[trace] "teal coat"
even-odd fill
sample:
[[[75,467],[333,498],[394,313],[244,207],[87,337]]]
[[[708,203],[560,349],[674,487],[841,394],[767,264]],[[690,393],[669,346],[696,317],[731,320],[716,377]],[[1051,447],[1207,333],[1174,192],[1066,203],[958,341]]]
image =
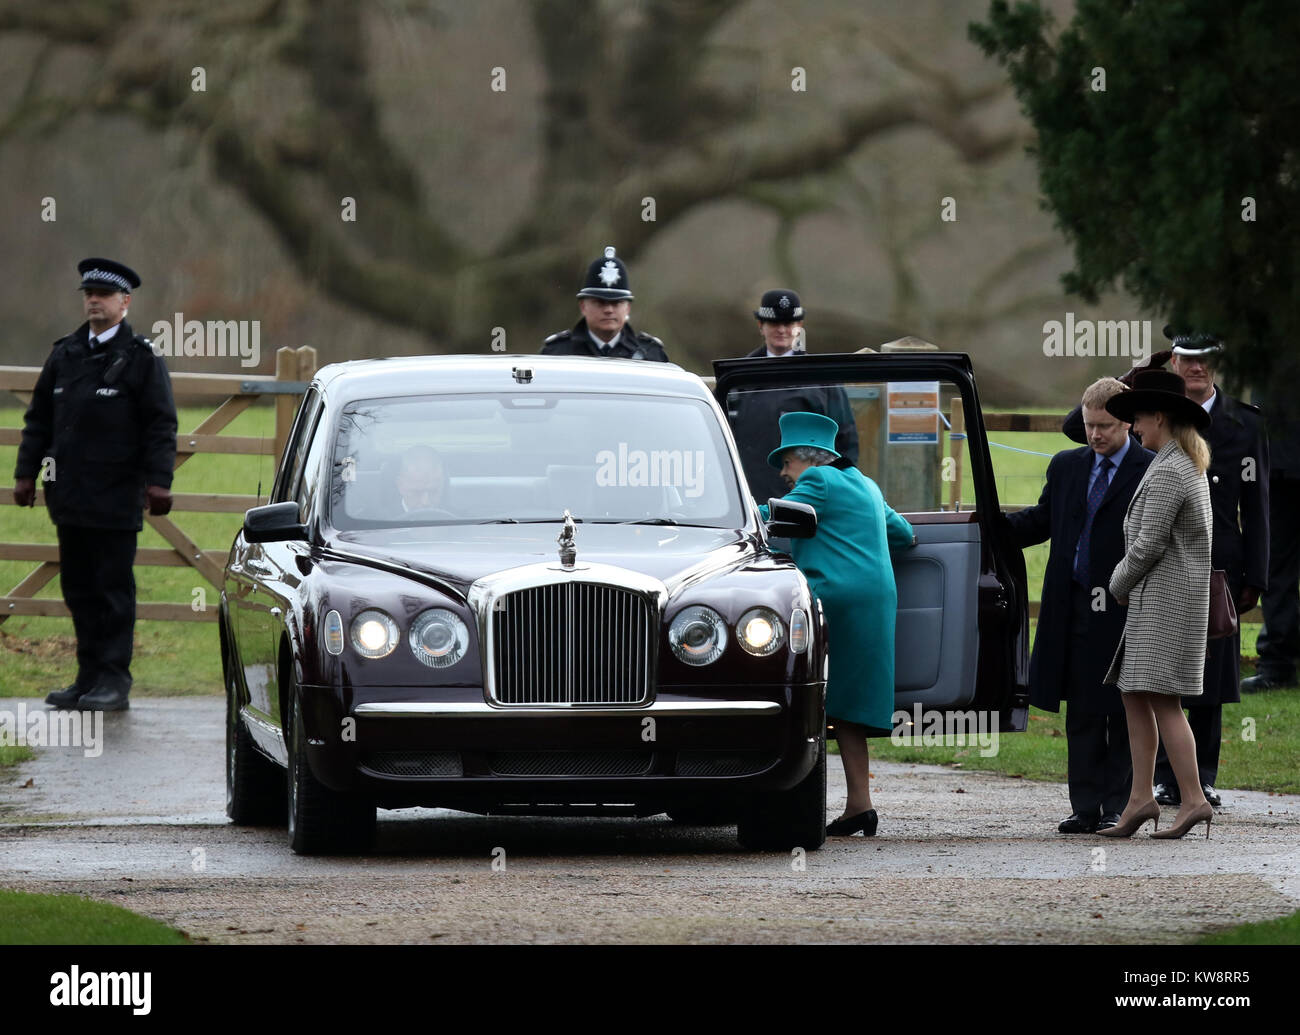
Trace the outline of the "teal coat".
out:
[[[822,603],[829,630],[830,655],[826,715],[883,731],[891,730],[894,707],[895,627],[897,596],[889,550],[913,545],[915,537],[910,523],[887,505],[877,484],[857,470],[818,466],[807,468],[785,500],[813,505],[818,515],[818,530],[812,538],[792,540],[792,557]],[[759,508],[767,519],[767,507]]]

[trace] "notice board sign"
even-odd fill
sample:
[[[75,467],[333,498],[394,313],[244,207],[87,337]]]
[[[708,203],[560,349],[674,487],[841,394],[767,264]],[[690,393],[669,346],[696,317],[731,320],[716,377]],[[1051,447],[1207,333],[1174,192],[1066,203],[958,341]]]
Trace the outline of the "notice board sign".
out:
[[[887,443],[892,444],[928,444],[937,445],[939,441],[939,382],[894,382],[887,385]]]

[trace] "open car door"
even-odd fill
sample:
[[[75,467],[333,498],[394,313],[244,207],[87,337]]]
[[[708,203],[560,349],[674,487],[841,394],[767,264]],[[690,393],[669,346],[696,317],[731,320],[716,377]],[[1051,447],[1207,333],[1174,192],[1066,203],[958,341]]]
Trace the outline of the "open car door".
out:
[[[1003,528],[990,456],[970,358],[960,353],[920,352],[889,354],[807,355],[715,361],[716,395],[729,419],[751,492],[761,504],[787,490],[765,458],[780,443],[779,417],[786,412],[811,411],[829,415],[841,425],[836,451],[879,485],[888,504],[912,522],[918,546],[893,554],[897,593],[895,714],[902,732],[910,732],[919,705],[927,731],[973,732],[976,716],[990,722],[996,713],[999,731],[1024,731],[1028,716],[1028,598],[1024,559]],[[835,652],[835,629],[830,629],[830,651]]]

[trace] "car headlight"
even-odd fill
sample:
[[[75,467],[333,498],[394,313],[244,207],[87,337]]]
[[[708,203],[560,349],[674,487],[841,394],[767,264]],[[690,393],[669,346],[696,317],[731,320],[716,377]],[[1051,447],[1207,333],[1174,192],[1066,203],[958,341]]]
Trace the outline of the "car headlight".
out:
[[[440,608],[436,608],[424,612],[412,623],[409,636],[410,649],[419,661],[429,667],[445,668],[455,664],[464,657],[469,644],[469,633],[466,624],[452,611]]]
[[[716,660],[724,651],[727,641],[727,627],[722,616],[710,608],[699,605],[684,608],[676,617],[669,628],[669,641],[674,653],[681,661],[694,666],[706,665]]]
[[[756,607],[744,613],[737,624],[737,635],[739,644],[746,652],[759,657],[768,656],[776,652],[785,643],[785,630],[782,621],[774,611],[765,607]]]
[[[393,651],[400,637],[400,633],[395,621],[382,611],[371,609],[359,613],[353,620],[351,626],[351,641],[355,650],[364,657],[374,659],[385,657]]]

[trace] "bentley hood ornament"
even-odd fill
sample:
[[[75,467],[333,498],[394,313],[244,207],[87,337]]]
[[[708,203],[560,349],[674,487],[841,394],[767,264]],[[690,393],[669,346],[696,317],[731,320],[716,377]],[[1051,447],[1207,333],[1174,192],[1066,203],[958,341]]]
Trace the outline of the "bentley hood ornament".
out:
[[[564,510],[564,524],[560,534],[557,538],[561,565],[565,568],[572,569],[576,563],[576,544],[575,539],[576,525],[569,509]]]

